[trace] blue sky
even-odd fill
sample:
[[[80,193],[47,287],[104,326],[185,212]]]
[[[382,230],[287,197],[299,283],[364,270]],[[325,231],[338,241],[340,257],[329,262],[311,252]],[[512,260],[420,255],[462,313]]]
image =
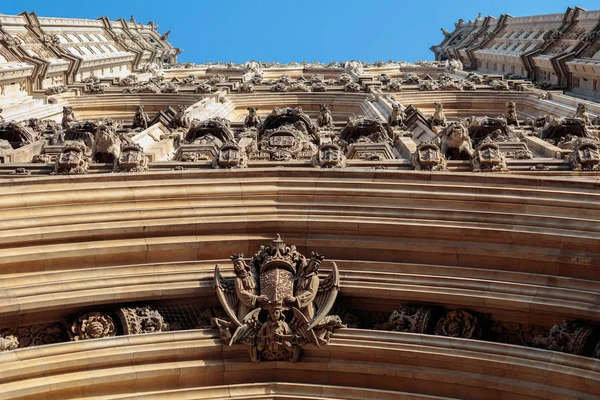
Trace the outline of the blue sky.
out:
[[[170,42],[184,49],[179,61],[227,61],[240,62],[251,60],[289,62],[294,61],[319,61],[324,62],[356,59],[370,62],[380,60],[410,61],[434,59],[429,47],[440,42],[443,36],[439,28],[453,29],[454,22],[461,18],[465,20],[474,19],[480,13],[497,17],[503,13],[519,16],[554,13],[563,13],[569,7],[579,6],[589,10],[600,9],[600,0],[581,0],[576,3],[552,0],[486,0],[411,1],[393,0],[333,0],[329,1],[257,0],[233,1],[221,0],[199,1],[130,0],[116,1],[79,1],[67,0],[53,1],[1,0],[0,14],[17,14],[23,11],[34,11],[40,16],[81,17],[94,19],[103,15],[114,19],[122,17],[128,19],[133,14],[139,22],[153,21],[158,24],[160,33],[171,30]]]

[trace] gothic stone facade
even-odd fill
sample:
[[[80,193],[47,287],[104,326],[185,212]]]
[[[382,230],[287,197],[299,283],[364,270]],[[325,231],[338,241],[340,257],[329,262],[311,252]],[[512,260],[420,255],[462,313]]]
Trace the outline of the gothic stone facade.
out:
[[[600,108],[597,87],[600,12],[573,8],[562,14],[516,18],[506,15],[459,22],[434,49],[436,62],[382,62],[177,64],[178,51],[152,22],[43,18],[31,13],[0,17],[0,276],[0,399],[238,398],[531,399],[600,398],[600,212],[598,186],[600,175]]]

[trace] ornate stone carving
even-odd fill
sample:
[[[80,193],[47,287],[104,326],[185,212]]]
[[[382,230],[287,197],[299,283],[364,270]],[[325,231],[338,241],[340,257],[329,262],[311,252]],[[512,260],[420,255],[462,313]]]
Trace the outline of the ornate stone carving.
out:
[[[278,235],[271,245],[261,247],[248,264],[243,258],[243,254],[235,254],[232,258],[236,275],[235,279],[224,278],[220,272],[218,264],[215,268],[215,287],[218,298],[231,320],[214,319],[212,323],[220,329],[222,341],[230,345],[239,343],[249,346],[252,362],[284,360],[298,362],[301,346],[311,343],[317,346],[328,343],[333,328],[343,327],[339,317],[328,315],[333,305],[339,289],[339,274],[335,263],[331,263],[332,272],[324,279],[320,279],[318,271],[324,257],[317,253],[313,252],[309,261],[297,251],[295,246],[287,246]]]
[[[123,334],[128,335],[133,335],[168,331],[169,327],[160,313],[156,310],[149,306],[143,307],[128,307],[117,309],[117,315],[121,323]]]
[[[405,306],[398,310],[394,310],[389,317],[387,322],[374,326],[375,329],[414,333],[425,334],[432,333],[435,324],[438,311],[432,307],[416,306]]]
[[[296,82],[287,87],[286,91],[291,92],[310,92],[312,88],[310,88],[302,82]]]
[[[354,117],[349,117],[346,125],[340,134],[340,140],[341,140],[349,144],[357,142],[374,143],[391,143],[391,139],[389,136],[387,131],[381,122],[361,116],[356,116]]]
[[[196,93],[206,94],[210,94],[211,93],[214,91],[213,87],[205,81],[201,81],[196,87]]]
[[[328,104],[321,104],[319,108],[320,109],[320,113],[317,119],[317,126],[320,128],[324,127],[327,128],[332,128],[333,126],[333,120],[329,108]]]
[[[125,145],[121,150],[120,154],[116,160],[113,172],[144,172],[148,171],[148,160],[144,153],[143,149],[138,145],[134,144],[132,145]]]
[[[592,139],[576,138],[571,145],[572,151],[567,158],[571,167],[575,171],[600,171],[600,142]]]
[[[71,106],[65,106],[63,107],[62,116],[63,114],[61,123],[62,129],[67,130],[71,128],[73,124],[77,121],[74,115],[73,110]]]
[[[98,312],[90,312],[77,316],[70,325],[68,332],[71,339],[73,341],[92,339],[107,337],[111,337],[116,335],[116,329],[115,324],[112,318],[106,314]]]
[[[490,332],[490,338],[492,341],[510,344],[526,346],[533,346],[535,338],[539,336],[544,337],[548,336],[548,329],[538,325],[511,323],[495,321],[491,321],[489,330]]]
[[[383,89],[392,92],[397,92],[402,91],[402,80],[400,79],[391,79],[388,84]]]
[[[574,137],[589,138],[593,137],[588,130],[582,118],[558,118],[546,117],[542,119],[536,120],[535,125],[542,123],[545,123],[540,131],[540,138],[556,145],[562,138]]]
[[[471,82],[475,84],[481,84],[483,83],[483,79],[482,76],[474,72],[470,72],[467,76],[466,79]]]
[[[509,89],[509,87],[508,82],[504,81],[496,80],[492,80],[489,85],[494,89],[492,90],[504,91],[508,91]]]
[[[44,34],[42,38],[42,42],[47,46],[60,46],[61,43],[59,38],[58,35],[54,34]]]
[[[248,107],[247,110],[248,110],[248,114],[245,118],[244,123],[244,127],[247,128],[256,128],[260,125],[262,121],[260,117],[257,113],[258,108],[254,107]]]
[[[234,142],[235,140],[233,132],[231,129],[229,120],[224,118],[216,117],[200,122],[194,121],[194,125],[190,128],[185,137],[185,141],[188,143],[204,144],[213,143],[219,147],[226,142]],[[214,141],[215,137],[218,141]]]
[[[420,81],[419,82],[419,90],[422,91],[433,91],[440,90],[440,86],[437,81],[429,80],[422,80]]]
[[[438,132],[440,128],[444,128],[447,124],[447,120],[443,111],[443,104],[440,102],[434,102],[434,108],[435,110],[433,116],[429,118],[428,122],[431,128],[434,132]]]
[[[485,141],[479,145],[473,154],[471,159],[472,171],[475,172],[507,172],[508,170],[505,157],[497,143]]]
[[[505,120],[507,125],[512,125],[518,127],[519,127],[519,122],[517,116],[516,108],[516,104],[514,102],[510,101],[505,103],[505,107],[506,107],[504,115]]]
[[[470,339],[480,339],[482,335],[482,329],[478,320],[478,317],[471,312],[464,310],[454,310],[447,313],[447,315],[439,319],[434,330],[436,335],[461,338]]]
[[[442,153],[437,145],[431,142],[425,142],[418,145],[416,150],[410,157],[411,164],[415,170],[422,171],[420,170],[431,171],[447,170],[447,162],[445,157]]]
[[[388,118],[388,124],[390,127],[405,128],[406,128],[404,124],[404,120],[406,116],[404,112],[401,108],[399,104],[394,102],[392,105],[392,111]]]
[[[52,86],[48,87],[45,91],[45,94],[49,96],[52,95],[60,94],[66,92],[68,89],[69,88],[65,85],[54,85],[56,86]]]
[[[311,84],[311,91],[314,92],[326,92],[327,90],[326,86],[324,83],[320,82],[316,82]]]
[[[226,80],[226,78],[224,75],[220,74],[215,74],[209,78],[208,83],[213,86]]]
[[[342,149],[337,144],[333,143],[325,143],[320,145],[317,152],[313,158],[313,164],[315,167],[328,168],[344,168],[346,165],[346,158]]]
[[[417,74],[413,73],[407,73],[403,81],[404,84],[419,84],[420,80],[419,76]]]
[[[588,112],[587,113],[587,108],[586,104],[582,103],[579,103],[576,110],[574,117],[582,120],[582,121],[586,126],[590,126],[592,125],[592,121],[590,116]]]
[[[340,84],[345,85],[350,82],[352,81],[352,77],[348,74],[346,73],[342,73],[339,78],[338,81]]]
[[[290,76],[286,74],[281,74],[283,75],[280,75],[277,81],[278,83],[282,83],[287,86],[291,84],[291,78]]]
[[[317,127],[313,125],[308,115],[304,114],[301,107],[293,108],[288,108],[282,109],[278,108],[274,108],[270,115],[265,119],[259,130],[259,134],[256,152],[250,152],[250,159],[271,159],[277,161],[287,161],[293,159],[311,159],[317,150],[316,146],[310,140],[316,137]]]
[[[248,158],[244,149],[234,142],[228,142],[223,145],[219,150],[217,156],[213,160],[213,168],[244,168],[247,166]]]
[[[179,105],[177,108],[175,116],[172,118],[171,123],[171,127],[175,129],[180,128],[189,128],[190,126],[190,121],[189,117],[185,114],[187,107],[183,105]]]
[[[534,346],[556,351],[583,356],[592,356],[595,350],[595,346],[600,339],[600,331],[597,327],[591,326],[575,320],[565,320],[560,324],[553,326],[547,336],[537,336],[533,342]]]
[[[141,105],[139,105],[136,110],[132,126],[133,129],[140,128],[143,130],[147,129],[148,127],[149,120],[148,116],[144,111],[144,107]]]
[[[357,83],[352,81],[345,84],[344,89],[347,92],[360,92],[361,90],[361,86]]]
[[[438,135],[436,136],[440,138],[441,145],[440,147],[442,155],[450,159],[457,160],[461,159],[464,160],[470,160],[474,153],[470,137],[466,128],[461,122],[455,122],[442,129]]]
[[[252,82],[244,82],[240,84],[239,88],[239,92],[244,93],[253,93],[254,91],[254,86]]]
[[[92,147],[92,159],[94,162],[107,163],[114,163],[118,160],[121,153],[121,140],[116,134],[114,126],[102,124],[97,126]]]
[[[282,82],[279,82],[272,86],[270,90],[273,92],[283,92],[287,91],[288,87],[289,86]]]
[[[62,342],[68,339],[66,334],[60,323],[48,323],[7,329],[0,332],[0,336],[6,340],[9,336],[15,337],[17,341],[16,345],[20,348],[50,344]],[[9,339],[11,350],[15,343],[13,339]]]
[[[72,144],[64,147],[61,152],[56,158],[55,163],[54,174],[69,175],[86,174],[90,164],[91,160],[86,154],[86,147],[79,144]]]
[[[19,346],[19,342],[17,337],[13,335],[9,335],[5,336],[0,336],[0,352],[4,351],[8,351],[17,349]]]
[[[24,122],[16,122],[12,121],[8,123],[0,123],[0,139],[6,141],[10,146],[6,149],[18,148],[34,142],[38,139],[38,133],[35,131]]]

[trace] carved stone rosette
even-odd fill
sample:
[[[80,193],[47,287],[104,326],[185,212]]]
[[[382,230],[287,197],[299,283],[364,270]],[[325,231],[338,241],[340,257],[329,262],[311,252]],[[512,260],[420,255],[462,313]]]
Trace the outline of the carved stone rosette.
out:
[[[424,170],[425,171],[436,171],[447,170],[447,162],[445,157],[441,152],[439,148],[436,144],[429,142],[425,142],[418,145],[416,151],[411,155],[410,160],[414,169],[418,171]]]
[[[70,324],[68,332],[70,337],[73,341],[92,339],[116,336],[116,329],[114,321],[109,315],[98,312],[89,312],[79,316]]]
[[[161,314],[156,310],[148,306],[144,307],[127,307],[118,309],[117,314],[121,324],[124,335],[133,335],[150,333],[168,331],[168,325]]]
[[[271,245],[263,246],[247,263],[242,254],[234,254],[231,258],[234,264],[235,278],[226,278],[221,275],[218,264],[215,268],[214,280],[217,297],[231,320],[213,318],[213,326],[218,327],[223,344],[246,344],[249,348],[252,362],[285,360],[293,362],[298,361],[302,346],[311,343],[318,346],[328,343],[334,329],[344,327],[339,316],[328,314],[332,308],[339,290],[339,273],[335,263],[331,263],[332,272],[322,280],[319,275],[319,269],[324,257],[314,251],[309,260],[292,245],[288,247],[278,235]]]
[[[439,319],[434,330],[436,335],[461,338],[470,339],[480,339],[482,335],[482,330],[477,316],[470,312],[465,310],[454,310],[447,313],[447,315]]]

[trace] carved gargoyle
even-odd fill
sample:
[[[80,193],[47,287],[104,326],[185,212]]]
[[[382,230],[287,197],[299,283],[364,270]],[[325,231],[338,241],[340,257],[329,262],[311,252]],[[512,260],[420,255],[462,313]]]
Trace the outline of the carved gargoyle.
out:
[[[332,272],[324,279],[320,279],[318,272],[324,257],[317,253],[313,252],[309,261],[297,251],[295,246],[287,246],[278,235],[271,245],[263,247],[253,256],[249,263],[245,261],[242,254],[235,254],[231,257],[236,275],[234,279],[222,277],[218,264],[215,268],[214,283],[218,299],[229,317],[230,321],[214,318],[213,325],[219,328],[223,345],[244,344],[250,347],[250,354],[252,362],[286,360],[295,362],[299,359],[301,347],[311,343],[317,346],[328,343],[333,329],[343,327],[340,317],[328,315],[336,299],[339,289],[339,273],[335,263],[331,263]]]
[[[474,152],[470,138],[467,130],[463,124],[459,122],[456,122],[451,124],[442,130],[440,132],[437,136],[441,141],[441,146],[440,146],[442,154],[450,159],[458,159],[469,160],[472,156]]]

